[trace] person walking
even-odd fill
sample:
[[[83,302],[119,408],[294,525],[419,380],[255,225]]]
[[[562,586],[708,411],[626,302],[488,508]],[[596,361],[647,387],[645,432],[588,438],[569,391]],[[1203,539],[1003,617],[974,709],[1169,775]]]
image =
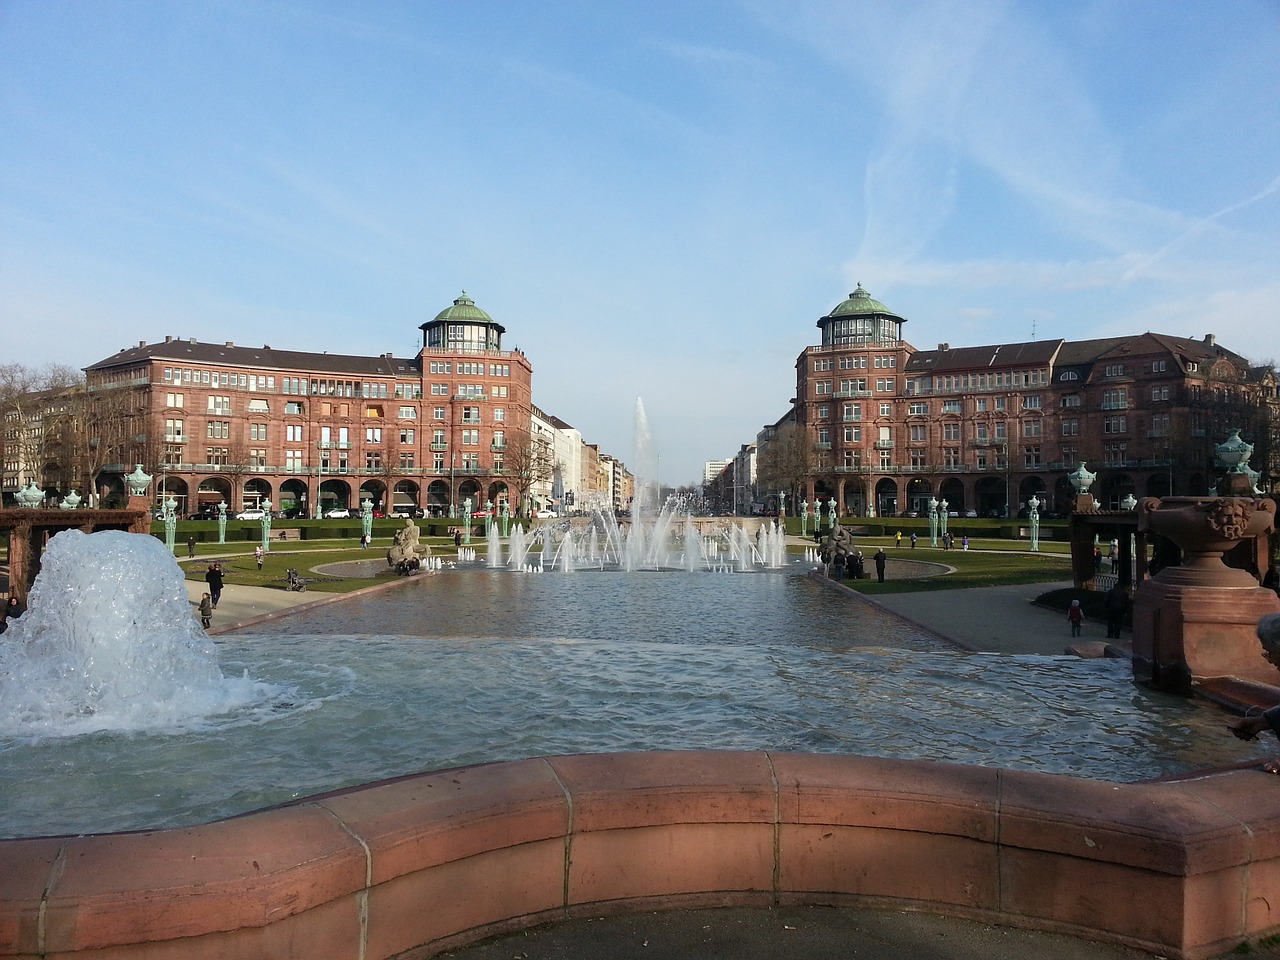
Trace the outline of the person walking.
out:
[[[208,585],[211,598],[212,607],[216,609],[224,586],[224,580],[221,565],[217,562],[210,564],[205,575],[205,580]]]
[[[918,536],[914,531],[910,535],[910,546],[913,551],[916,548]]]
[[[1107,592],[1105,603],[1107,614],[1107,638],[1112,639],[1120,639],[1124,618],[1129,609],[1130,602],[1127,590],[1121,584],[1117,583]]]
[[[202,627],[207,630],[211,625],[211,621],[213,613],[213,605],[210,593],[207,592],[203,594],[199,604],[199,613]]]
[[[878,582],[885,583],[885,574],[887,558],[883,548],[879,548],[873,558],[877,572]]]
[[[831,565],[834,579],[838,581],[843,581],[846,567],[846,559],[845,554],[841,551],[836,551],[832,559]]]
[[[188,554],[188,558],[193,558],[195,554],[196,540],[194,536],[189,536],[187,543]]]
[[[255,547],[254,554],[257,568],[260,572],[263,568],[264,555],[262,547],[260,545]]]
[[[903,536],[901,530],[897,530],[895,538],[895,548],[900,549]]]
[[[1083,612],[1079,600],[1072,600],[1067,616],[1070,625],[1072,637],[1080,637],[1083,619]]]
[[[962,551],[967,552],[969,548],[969,538],[967,534],[962,536]]]

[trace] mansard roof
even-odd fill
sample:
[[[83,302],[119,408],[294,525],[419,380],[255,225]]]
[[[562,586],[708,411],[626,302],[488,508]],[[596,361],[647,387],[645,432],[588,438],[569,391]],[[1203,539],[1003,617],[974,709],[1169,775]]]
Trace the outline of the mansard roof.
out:
[[[164,342],[142,343],[135,347],[123,349],[114,355],[84,368],[88,372],[152,361],[169,361],[192,364],[211,364],[261,369],[299,371],[373,377],[417,376],[421,373],[418,358],[396,358],[389,354],[373,357],[273,349],[268,344],[261,347],[238,346],[232,343],[209,343],[190,338],[166,338]]]

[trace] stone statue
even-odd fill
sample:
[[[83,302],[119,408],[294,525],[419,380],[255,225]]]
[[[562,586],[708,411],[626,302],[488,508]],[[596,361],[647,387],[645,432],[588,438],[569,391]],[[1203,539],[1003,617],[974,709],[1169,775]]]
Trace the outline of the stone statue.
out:
[[[431,555],[430,545],[420,542],[420,533],[412,518],[405,518],[405,526],[394,533],[392,545],[387,553],[387,565],[401,572],[407,572],[411,569],[416,569],[422,556]]]

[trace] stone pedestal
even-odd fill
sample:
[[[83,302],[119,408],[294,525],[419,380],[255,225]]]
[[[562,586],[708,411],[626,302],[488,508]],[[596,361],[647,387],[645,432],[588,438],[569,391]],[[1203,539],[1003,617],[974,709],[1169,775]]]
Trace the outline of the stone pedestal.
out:
[[[1135,679],[1169,692],[1190,693],[1193,679],[1230,676],[1271,684],[1280,683],[1280,671],[1265,659],[1255,631],[1259,619],[1267,614],[1280,612],[1280,600],[1273,591],[1257,587],[1229,588],[1189,586],[1155,579],[1140,583],[1135,593],[1133,609],[1133,668]]]

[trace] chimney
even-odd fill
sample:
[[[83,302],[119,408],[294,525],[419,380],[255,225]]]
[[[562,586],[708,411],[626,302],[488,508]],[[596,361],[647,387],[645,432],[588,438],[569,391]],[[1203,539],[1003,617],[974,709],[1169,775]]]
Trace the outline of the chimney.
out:
[[[147,345],[145,340],[141,340],[138,344],[139,348],[143,348]]]
[[[197,343],[197,339],[195,337],[191,337],[190,336],[189,341],[192,345]]]
[[[1212,333],[1204,335],[1204,343],[1209,346],[1214,346],[1216,343],[1216,336]]]
[[[170,343],[173,339],[171,335],[167,335],[166,334],[164,343]]]
[[[949,343],[938,343],[938,351],[948,351],[950,348]]]
[[[231,341],[226,341],[225,344],[226,347],[234,347],[234,343]]]

